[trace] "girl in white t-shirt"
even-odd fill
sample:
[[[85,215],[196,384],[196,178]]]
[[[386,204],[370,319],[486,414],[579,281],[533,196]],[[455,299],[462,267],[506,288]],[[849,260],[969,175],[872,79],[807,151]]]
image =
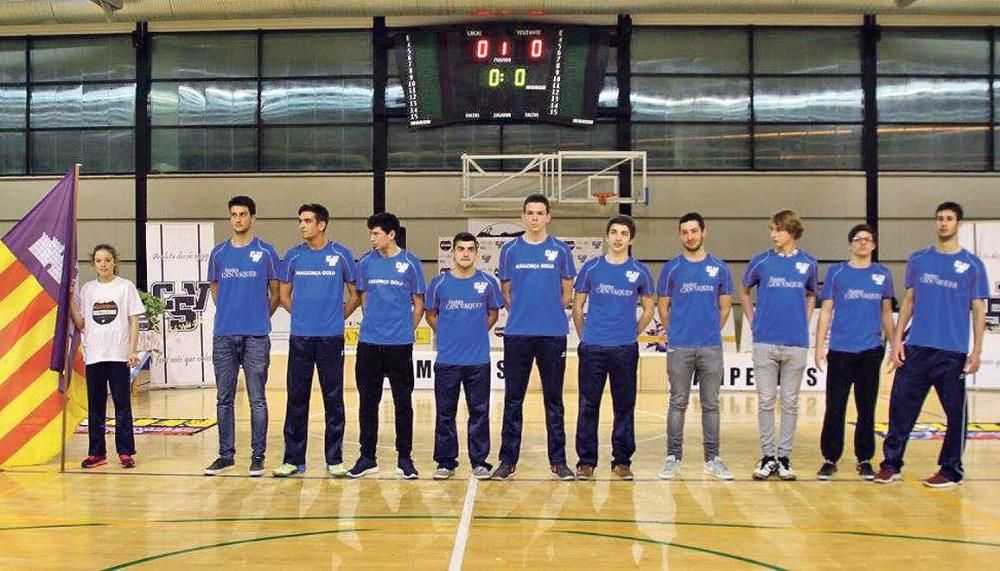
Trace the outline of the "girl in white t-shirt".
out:
[[[71,315],[76,327],[82,330],[82,341],[86,371],[89,415],[88,420],[89,442],[88,456],[81,463],[82,468],[93,468],[107,463],[105,432],[105,420],[108,389],[109,385],[115,409],[115,445],[123,468],[134,468],[135,447],[130,397],[130,367],[137,364],[138,318],[145,310],[135,286],[131,281],[117,276],[118,254],[112,246],[101,243],[94,248],[91,259],[98,276],[95,280],[85,283],[73,299]]]

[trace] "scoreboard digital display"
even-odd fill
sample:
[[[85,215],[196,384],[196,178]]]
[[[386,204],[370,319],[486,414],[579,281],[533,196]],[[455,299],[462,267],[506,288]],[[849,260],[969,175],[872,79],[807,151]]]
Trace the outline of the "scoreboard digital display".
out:
[[[408,124],[414,129],[461,122],[493,122],[510,123],[543,122],[582,126],[593,125],[608,58],[609,33],[597,27],[541,24],[494,23],[478,25],[454,26],[413,30],[401,33],[397,41],[396,54],[405,95]]]

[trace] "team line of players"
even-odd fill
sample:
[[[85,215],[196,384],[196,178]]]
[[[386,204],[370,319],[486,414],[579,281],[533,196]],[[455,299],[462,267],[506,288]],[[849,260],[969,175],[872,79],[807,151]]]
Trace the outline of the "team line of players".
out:
[[[474,235],[459,232],[452,241],[453,268],[425,284],[419,258],[395,243],[401,227],[395,215],[383,212],[367,219],[372,249],[356,261],[348,248],[325,237],[330,213],[320,204],[304,204],[297,213],[303,241],[281,256],[252,232],[257,210],[251,198],[237,195],[228,203],[233,236],[212,249],[208,274],[216,304],[213,355],[218,394],[219,456],[204,472],[212,476],[235,467],[234,402],[239,367],[244,369],[251,412],[251,475],[263,476],[268,415],[265,393],[270,351],[270,316],[280,305],[291,313],[283,461],[272,474],[283,478],[305,471],[308,412],[314,369],[318,374],[325,412],[324,459],[330,476],[358,478],[378,472],[377,441],[383,378],[388,378],[394,406],[398,474],[407,479],[419,478],[413,459],[412,356],[415,329],[424,316],[436,333],[434,479],[451,478],[460,462],[456,415],[462,387],[468,408],[468,456],[475,478],[506,480],[515,476],[520,456],[524,399],[533,362],[540,372],[550,470],[560,480],[591,479],[599,463],[598,424],[601,399],[609,379],[614,414],[610,466],[615,477],[631,481],[639,335],[658,311],[667,335],[669,394],[666,459],[658,477],[671,480],[682,471],[684,416],[694,381],[699,390],[704,438],[704,472],[721,479],[734,479],[720,455],[719,391],[723,374],[722,327],[729,317],[734,287],[728,264],[706,251],[707,224],[699,213],[687,213],[677,222],[682,252],[664,265],[656,282],[646,266],[629,255],[637,227],[629,216],[615,216],[606,223],[607,254],[587,261],[577,273],[569,245],[546,233],[552,214],[546,197],[532,194],[522,203],[525,234],[504,244],[499,256],[499,280],[477,269],[478,243]],[[883,484],[899,480],[907,441],[931,386],[937,391],[949,423],[936,473],[923,483],[944,488],[961,483],[966,421],[965,376],[979,368],[989,289],[984,263],[957,243],[962,206],[946,201],[935,210],[936,244],[913,254],[906,265],[905,289],[897,324],[892,315],[893,280],[888,268],[871,260],[877,241],[873,228],[860,223],[848,232],[849,259],[831,266],[819,292],[817,260],[797,247],[805,227],[792,210],[775,213],[768,227],[773,248],[752,257],[738,289],[746,319],[751,320],[761,456],[751,477],[796,480],[791,462],[802,376],[807,366],[811,314],[818,294],[822,301],[814,358],[816,366],[828,369],[820,480],[833,477],[843,451],[846,405],[853,384],[858,417],[854,441],[858,476]],[[343,395],[344,321],[360,305],[363,309],[355,367],[359,404],[360,458],[347,469],[342,452],[345,418]],[[489,463],[490,332],[503,306],[510,312],[503,334],[505,373],[503,419],[498,468]],[[576,471],[567,466],[563,395],[568,326],[564,308],[572,304],[572,321],[580,336]],[[889,427],[879,472],[874,471],[874,411],[886,339],[896,370],[890,398]],[[780,399],[780,426],[776,435],[775,408]]]

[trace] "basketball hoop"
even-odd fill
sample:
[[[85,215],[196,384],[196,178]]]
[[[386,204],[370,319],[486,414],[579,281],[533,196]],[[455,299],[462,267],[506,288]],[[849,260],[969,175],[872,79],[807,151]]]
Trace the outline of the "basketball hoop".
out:
[[[599,205],[603,206],[607,205],[609,199],[617,196],[617,193],[611,192],[599,192],[592,195]]]

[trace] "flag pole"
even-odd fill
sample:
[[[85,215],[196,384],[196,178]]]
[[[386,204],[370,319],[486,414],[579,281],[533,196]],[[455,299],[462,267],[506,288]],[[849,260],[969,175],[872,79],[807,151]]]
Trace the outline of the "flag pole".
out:
[[[62,394],[61,431],[60,473],[65,473],[66,464],[67,426],[67,411],[69,383],[72,379],[73,361],[74,357],[72,353],[73,343],[69,342],[66,348],[67,357],[63,369],[60,375],[60,385],[63,389]],[[73,169],[72,213],[73,221],[74,246],[76,246],[77,194],[81,163],[75,163]],[[74,287],[72,272],[70,278],[70,287]],[[74,251],[65,254],[76,256],[78,252]],[[72,296],[74,292],[71,291],[71,296],[69,303],[73,303]],[[77,260],[73,259],[71,266],[76,264]]]

